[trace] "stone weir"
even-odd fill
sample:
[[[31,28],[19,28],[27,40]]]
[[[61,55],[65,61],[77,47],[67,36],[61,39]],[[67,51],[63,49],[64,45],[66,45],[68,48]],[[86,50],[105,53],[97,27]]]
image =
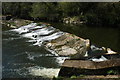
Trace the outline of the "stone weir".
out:
[[[109,48],[101,47],[97,47],[93,45],[90,44],[90,40],[88,39],[84,39],[73,34],[68,33],[60,31],[60,30],[53,27],[46,23],[40,23],[42,22],[38,23],[32,23],[25,26],[12,27],[12,28],[16,28],[11,30],[12,31],[14,31],[18,33],[23,37],[33,39],[28,42],[32,42],[36,43],[34,45],[42,46],[40,45],[42,45],[46,47],[49,51],[57,53],[60,56],[70,56],[72,60],[73,59],[83,59],[85,57],[90,57],[97,56],[105,54],[115,54],[117,53],[113,51]],[[17,26],[16,20],[14,23],[15,26]],[[17,20],[17,22],[22,22],[18,20]],[[11,27],[10,25],[9,27]]]
[[[120,71],[119,66],[120,68],[119,61],[120,55],[116,52],[113,51],[109,48],[101,47],[97,47],[93,45],[90,44],[90,40],[88,39],[84,39],[77,36],[73,34],[68,33],[60,31],[59,29],[55,29],[55,28],[49,25],[40,23],[40,24],[35,23],[31,23],[31,24],[24,26],[22,26],[18,28],[13,29],[10,31],[15,31],[19,33],[22,37],[24,37],[32,39],[27,42],[32,42],[36,43],[32,45],[36,45],[41,46],[43,45],[47,50],[49,50],[52,54],[53,52],[57,54],[57,56],[66,56],[71,58],[69,60],[65,60],[60,71],[59,76],[68,76],[86,74],[92,75],[99,74],[120,74]],[[115,68],[113,69],[111,71],[111,68]],[[95,72],[90,72],[93,71]],[[109,73],[106,73],[107,72]],[[96,74],[93,74],[94,73]]]
[[[51,42],[46,43],[45,46],[49,49],[54,50],[58,55],[63,56],[69,56],[78,58],[85,55],[87,50],[88,50],[90,46],[90,42],[89,39],[84,39],[72,34],[68,33],[64,33],[64,35],[60,36],[60,37],[50,41]]]
[[[33,39],[29,42],[35,42],[34,46],[35,45],[37,45],[41,46],[41,45],[45,46],[45,48],[52,52],[54,51],[54,52],[60,56],[72,56],[74,59],[74,57],[77,58],[84,56],[85,56],[86,52],[89,48],[90,47],[90,43],[89,39],[84,39],[77,36],[73,34],[68,33],[60,31],[59,29],[56,29],[51,26],[49,25],[51,24],[41,23],[32,23],[25,26],[13,27],[11,28],[16,28],[11,30],[12,31],[14,31],[18,33],[23,37],[29,38]]]

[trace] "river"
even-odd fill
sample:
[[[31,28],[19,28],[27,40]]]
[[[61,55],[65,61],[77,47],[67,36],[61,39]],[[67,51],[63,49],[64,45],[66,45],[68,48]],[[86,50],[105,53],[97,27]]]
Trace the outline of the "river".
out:
[[[63,62],[65,58],[64,57],[56,56],[47,50],[42,46],[37,46],[30,42],[27,42],[30,40],[27,38],[25,38],[21,36],[18,33],[10,31],[10,29],[5,26],[3,26],[2,29],[3,29],[2,34],[2,66],[3,64],[2,71],[3,72],[2,74],[3,78],[18,78],[35,77],[50,77],[57,76],[60,69],[60,66],[62,62]],[[109,47],[113,50],[118,52],[119,50],[120,52],[120,46],[119,42],[120,38],[119,39],[120,34],[119,33],[119,29],[115,28],[96,27],[90,27],[82,25],[69,25],[61,23],[50,23],[55,28],[59,29],[62,31],[71,33],[86,39],[90,39],[92,45],[93,44],[99,46]]]

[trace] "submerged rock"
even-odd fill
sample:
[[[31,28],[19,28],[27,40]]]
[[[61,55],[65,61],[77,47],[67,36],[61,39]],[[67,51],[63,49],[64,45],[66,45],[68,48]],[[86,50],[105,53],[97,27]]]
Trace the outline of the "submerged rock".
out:
[[[53,40],[45,44],[46,47],[52,50],[53,50],[61,56],[73,56],[71,57],[76,59],[78,59],[76,58],[83,57],[86,53],[86,52],[88,49],[90,45],[90,42],[87,38],[86,40],[84,39],[69,33],[65,33],[65,34],[56,39]]]

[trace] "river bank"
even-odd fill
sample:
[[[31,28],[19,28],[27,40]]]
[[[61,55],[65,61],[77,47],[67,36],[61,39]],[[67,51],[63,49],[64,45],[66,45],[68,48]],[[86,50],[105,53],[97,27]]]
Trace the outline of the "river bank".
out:
[[[104,26],[109,27],[113,26],[112,27],[116,28],[120,26],[120,15],[119,17],[120,11],[120,7],[119,2],[117,3],[113,2],[109,3],[106,2],[102,3],[101,2],[95,3],[94,2],[88,3],[89,2],[83,3],[79,2],[75,3],[69,2],[49,2],[51,3],[46,2],[40,3],[42,2],[34,3],[26,3],[20,2],[22,3],[17,2],[15,3],[11,2],[9,3],[3,3],[2,6],[2,11],[3,15],[11,15],[13,17],[24,19],[40,20],[44,21],[43,20],[54,22],[62,22],[76,24],[82,24],[84,23],[90,25],[98,25],[103,27]]]
[[[36,22],[39,23],[39,21],[41,25],[42,22],[46,24],[50,22],[51,23],[61,23],[71,25],[78,25],[76,26],[86,25],[92,28],[93,27],[97,27],[95,28],[99,27],[114,28],[120,28],[119,26],[120,24],[116,24],[112,25],[114,24],[110,25],[112,24],[106,24],[108,23],[104,24],[96,22],[95,21],[97,20],[93,21],[93,20],[89,22],[89,20],[84,16],[86,15],[75,16],[69,17],[65,17],[55,20],[44,19],[36,18],[35,19],[30,17],[29,18],[29,19],[20,18],[16,18],[10,15],[4,15],[0,16],[2,18],[3,22],[1,20],[0,23],[3,24],[7,23],[7,26],[13,27],[14,28],[16,26],[22,26],[28,24],[32,22]],[[16,25],[17,24],[19,25]]]

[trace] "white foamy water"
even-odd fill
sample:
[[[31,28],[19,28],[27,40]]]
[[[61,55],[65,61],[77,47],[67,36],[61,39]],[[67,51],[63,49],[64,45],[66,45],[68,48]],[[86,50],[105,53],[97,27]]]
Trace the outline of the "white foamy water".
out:
[[[101,58],[92,58],[89,60],[95,61],[93,62],[97,62],[109,60],[103,56],[99,57]]]
[[[53,68],[42,68],[38,66],[32,66],[34,67],[30,67],[28,68],[29,72],[30,75],[39,76],[45,77],[46,79],[46,77],[50,78],[57,77],[60,70],[60,68],[55,68],[57,69]]]
[[[31,24],[24,26],[21,27],[16,29],[12,29],[11,31],[15,31],[19,33],[19,34],[29,32],[30,29],[28,28],[34,27],[38,24],[34,23],[31,23]]]
[[[33,29],[40,29],[46,26],[41,26],[43,25],[39,26],[32,27],[28,28],[32,30]]]
[[[34,39],[26,41],[27,42],[36,42],[36,39]]]
[[[41,46],[44,41],[50,41],[59,37],[63,35],[65,33],[61,32],[56,32],[58,33],[55,33],[51,35],[43,37],[41,37],[36,40],[37,42],[34,44],[32,45],[36,45]]]
[[[50,31],[47,29],[41,29],[43,30],[36,31],[29,33],[24,34],[21,36],[28,38],[35,39],[39,37],[41,35],[45,35],[49,34],[55,30],[50,30]]]
[[[69,59],[71,57],[56,57],[56,61],[59,65],[63,65],[61,64],[66,60],[64,59]]]
[[[21,28],[29,28],[34,27],[38,24],[36,23],[31,23],[31,24],[24,26],[19,27]]]
[[[55,28],[51,27],[45,27],[35,30],[31,31],[33,32],[37,32],[46,31],[55,30]],[[33,28],[34,28],[34,27],[33,26]]]

